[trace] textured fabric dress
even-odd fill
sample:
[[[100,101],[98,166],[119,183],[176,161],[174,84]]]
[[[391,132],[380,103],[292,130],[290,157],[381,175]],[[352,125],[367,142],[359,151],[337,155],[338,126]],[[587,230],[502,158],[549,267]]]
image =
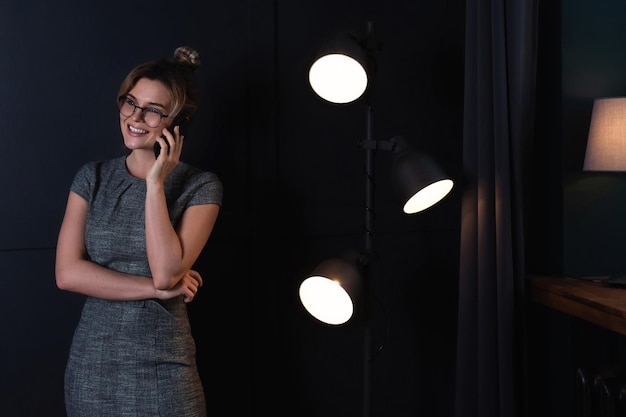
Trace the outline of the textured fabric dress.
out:
[[[181,296],[170,300],[112,301],[87,297],[73,338],[65,373],[65,403],[68,417],[152,417],[205,417],[207,412],[202,383],[197,370],[195,344],[190,327],[185,304]],[[70,189],[87,200],[89,204],[85,237],[87,251],[91,261],[114,270],[140,276],[151,276],[146,249],[144,220],[145,210],[145,181],[131,176],[126,169],[125,156],[116,159],[85,164],[77,173]],[[175,228],[187,206],[203,204],[222,204],[222,185],[217,176],[180,162],[165,182],[165,193],[171,221]]]

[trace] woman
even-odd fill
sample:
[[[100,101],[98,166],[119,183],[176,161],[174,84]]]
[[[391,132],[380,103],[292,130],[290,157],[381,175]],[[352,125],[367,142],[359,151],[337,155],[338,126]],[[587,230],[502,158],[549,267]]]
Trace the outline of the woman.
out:
[[[201,171],[179,160],[184,140],[179,126],[170,126],[174,118],[189,121],[199,105],[192,73],[199,64],[199,55],[190,46],[176,49],[173,61],[159,60],[140,65],[131,71],[121,84],[118,96],[121,130],[128,155],[110,160],[87,163],[77,172],[71,187],[58,239],[56,259],[56,282],[60,289],[88,295],[72,342],[65,377],[65,399],[68,416],[164,416],[181,417],[206,415],[205,399],[195,360],[195,345],[191,332],[185,303],[192,301],[202,283],[201,275],[191,269],[209,238],[222,203],[222,186],[216,174]],[[155,142],[164,150],[155,157]]]

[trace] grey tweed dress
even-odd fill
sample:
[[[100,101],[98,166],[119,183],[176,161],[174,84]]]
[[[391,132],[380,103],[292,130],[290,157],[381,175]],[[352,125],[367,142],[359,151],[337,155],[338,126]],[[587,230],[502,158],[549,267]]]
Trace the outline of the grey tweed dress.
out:
[[[182,296],[170,300],[110,301],[87,296],[73,339],[65,372],[65,403],[68,417],[152,417],[201,417],[207,414],[203,388],[196,365],[196,352],[185,305]],[[70,189],[87,200],[89,204],[85,238],[88,255],[93,262],[118,271],[143,276],[151,276],[147,258],[144,224],[146,181],[130,176],[125,165],[125,157],[85,164],[77,173]],[[193,205],[206,204],[222,204],[222,184],[215,174],[202,171],[181,162],[165,181],[165,192],[171,221],[175,227],[186,208]]]

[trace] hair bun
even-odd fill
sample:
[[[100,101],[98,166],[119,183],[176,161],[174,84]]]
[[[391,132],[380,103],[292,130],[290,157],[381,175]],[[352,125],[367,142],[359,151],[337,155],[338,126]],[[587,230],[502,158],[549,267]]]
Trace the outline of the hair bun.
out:
[[[189,46],[181,46],[176,49],[174,53],[174,62],[178,64],[184,65],[189,67],[193,70],[200,66],[200,55],[196,50]]]

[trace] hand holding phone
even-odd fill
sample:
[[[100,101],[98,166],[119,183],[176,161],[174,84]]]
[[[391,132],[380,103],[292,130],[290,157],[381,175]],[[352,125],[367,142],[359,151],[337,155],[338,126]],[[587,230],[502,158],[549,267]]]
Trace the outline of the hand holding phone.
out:
[[[179,134],[183,136],[183,131],[184,123],[186,120],[185,115],[179,114],[167,128],[174,136],[174,127],[179,125]],[[154,148],[155,160],[159,156],[161,149],[160,143],[155,141]],[[168,145],[168,154],[169,152],[169,144],[165,136],[161,134],[161,137],[165,140]]]

